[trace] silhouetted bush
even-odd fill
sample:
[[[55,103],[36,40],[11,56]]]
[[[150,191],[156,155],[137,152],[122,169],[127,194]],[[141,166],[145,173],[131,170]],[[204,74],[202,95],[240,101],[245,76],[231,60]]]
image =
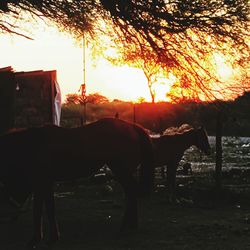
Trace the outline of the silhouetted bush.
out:
[[[164,102],[152,104],[153,103],[138,103],[134,104],[129,102],[116,101],[97,104],[88,103],[86,107],[87,118],[87,122],[91,122],[106,117],[114,117],[118,113],[119,118],[130,121],[134,121],[155,132],[159,133],[171,126],[179,126],[184,123],[188,123],[196,127],[203,125],[207,130],[209,135],[215,135],[217,110],[221,110],[224,114],[223,135],[246,136],[250,136],[250,96],[247,91],[243,96],[239,97],[234,101],[221,101],[197,103],[189,102],[174,104]],[[80,126],[81,117],[83,114],[83,106],[76,104],[64,104],[62,108],[62,114],[61,125],[67,127],[75,127]]]

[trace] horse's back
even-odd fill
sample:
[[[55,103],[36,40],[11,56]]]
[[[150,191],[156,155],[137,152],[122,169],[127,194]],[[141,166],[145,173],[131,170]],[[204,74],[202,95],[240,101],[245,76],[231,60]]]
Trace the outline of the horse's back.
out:
[[[87,125],[83,127],[72,129],[72,135],[75,137],[79,137],[81,142],[86,143],[89,145],[93,144],[97,146],[110,146],[113,144],[122,147],[122,146],[127,147],[126,143],[130,143],[135,142],[138,138],[138,133],[135,128],[135,125],[131,123],[119,119],[109,118],[102,119]]]
[[[74,164],[86,170],[86,176],[93,170],[97,170],[105,164],[107,164],[114,168],[118,167],[120,172],[124,166],[133,168],[142,162],[142,149],[143,145],[148,145],[147,151],[152,151],[150,142],[146,142],[148,136],[144,130],[136,125],[119,119],[105,118],[84,126],[68,130],[66,136],[61,135],[61,145],[61,149],[55,144],[53,151],[59,153],[60,150],[66,150],[60,159],[62,165],[69,164],[72,159]],[[70,150],[70,156],[65,153]],[[143,137],[145,141],[141,142]],[[72,166],[73,168],[77,168],[76,166]],[[64,134],[64,131],[59,132]]]
[[[108,164],[127,165],[131,164],[138,165],[141,161],[141,154],[142,138],[144,138],[144,144],[147,145],[147,134],[143,129],[131,123],[119,119],[105,118],[79,128],[68,129],[55,126],[46,126],[37,128],[29,129],[8,135],[9,143],[14,145],[11,152],[9,152],[9,156],[14,155],[18,152],[20,159],[13,160],[13,164],[16,168],[25,172],[27,176],[38,178],[47,177],[50,179],[70,179],[88,176],[101,167],[106,163]],[[150,146],[148,141],[148,152],[150,152]]]

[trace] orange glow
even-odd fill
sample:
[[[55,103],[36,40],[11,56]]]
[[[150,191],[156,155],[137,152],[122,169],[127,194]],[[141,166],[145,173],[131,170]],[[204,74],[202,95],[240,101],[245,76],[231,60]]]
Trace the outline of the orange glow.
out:
[[[34,42],[21,37],[8,35],[1,35],[0,44],[1,58],[0,63],[0,67],[12,66],[17,71],[29,71],[41,69],[46,70],[57,70],[57,75],[58,79],[64,99],[68,93],[78,93],[78,90],[83,81],[83,52],[81,46],[74,41],[70,36],[59,32],[56,28],[42,26],[35,30],[32,35]],[[98,62],[92,63],[89,50],[87,52],[86,73],[87,93],[92,93],[97,92],[109,98],[110,100],[115,99],[130,101],[137,101],[141,96],[147,101],[151,101],[146,79],[141,70],[125,66],[120,67],[114,66],[104,59],[99,59]],[[166,93],[170,87],[164,87],[160,84],[159,88],[157,88],[157,93],[156,100],[164,100]]]
[[[83,83],[83,52],[81,46],[74,41],[70,36],[64,33],[60,33],[56,28],[47,26],[43,22],[39,22],[35,27],[32,35],[34,42],[21,37],[1,34],[0,45],[1,56],[0,67],[12,66],[16,71],[49,70],[57,70],[58,81],[62,92],[63,100],[68,93],[78,93],[79,86]],[[96,62],[91,61],[90,53],[87,49],[86,75],[87,94],[97,92],[109,98],[110,100],[117,99],[136,102],[140,97],[150,102],[151,100],[146,78],[141,69],[133,68],[126,66],[118,67],[113,65],[104,59],[100,59]],[[177,79],[172,75],[169,79],[161,79],[158,83],[154,84],[156,95],[155,101],[170,101],[165,94],[171,91],[171,87]],[[220,78],[226,81],[232,76],[232,69],[225,61],[222,56],[218,54],[214,54],[214,60],[216,64],[216,69]],[[112,50],[108,53],[115,53]]]

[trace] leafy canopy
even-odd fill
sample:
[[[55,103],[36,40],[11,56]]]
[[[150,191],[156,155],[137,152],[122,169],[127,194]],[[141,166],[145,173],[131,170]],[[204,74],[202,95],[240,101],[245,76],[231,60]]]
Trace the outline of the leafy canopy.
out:
[[[232,65],[240,65],[247,72],[249,68],[249,26],[250,6],[248,0],[131,0],[11,0],[0,0],[0,32],[10,32],[24,35],[15,24],[15,20],[19,19],[24,11],[38,17],[52,20],[60,29],[70,32],[77,37],[82,34],[89,35],[101,44],[103,42],[97,39],[102,38],[104,34],[109,36],[109,46],[117,46],[122,49],[127,48],[132,51],[140,51],[140,53],[150,54],[155,63],[159,63],[169,71],[175,71],[175,75],[179,75],[181,79],[186,79],[187,85],[199,94],[201,93],[206,96],[216,96],[212,90],[219,92],[222,88],[218,87],[221,83],[213,72],[213,64],[207,64],[208,59],[214,51],[225,55]]]

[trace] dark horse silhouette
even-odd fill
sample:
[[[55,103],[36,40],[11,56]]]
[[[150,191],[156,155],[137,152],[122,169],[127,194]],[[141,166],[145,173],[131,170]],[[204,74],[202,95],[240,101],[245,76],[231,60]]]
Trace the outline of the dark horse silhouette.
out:
[[[58,181],[72,180],[81,177],[86,177],[90,176],[96,172],[105,164],[107,164],[124,189],[126,200],[125,212],[122,221],[121,230],[137,227],[137,192],[139,186],[133,176],[133,174],[140,163],[142,171],[141,186],[146,193],[151,188],[153,180],[153,156],[151,140],[143,128],[139,126],[119,119],[106,118],[79,128],[67,129],[54,126],[48,126],[37,128],[26,129],[6,134],[0,137],[0,149],[1,157],[0,180],[4,185],[9,195],[13,197],[21,204],[32,191],[33,195],[33,212],[34,234],[29,244],[32,247],[36,246],[42,238],[42,210],[45,205],[49,223],[49,242],[52,243],[58,239],[58,231],[55,216],[55,210],[53,184]]]
[[[170,201],[175,201],[176,197],[175,193],[176,179],[176,173],[178,165],[185,151],[193,145],[195,146],[205,154],[209,154],[211,149],[208,140],[207,134],[204,128],[202,127],[197,129],[192,128],[181,133],[169,134],[163,135],[159,137],[152,138],[154,153],[155,167],[167,166],[167,183],[169,191],[169,197]]]

